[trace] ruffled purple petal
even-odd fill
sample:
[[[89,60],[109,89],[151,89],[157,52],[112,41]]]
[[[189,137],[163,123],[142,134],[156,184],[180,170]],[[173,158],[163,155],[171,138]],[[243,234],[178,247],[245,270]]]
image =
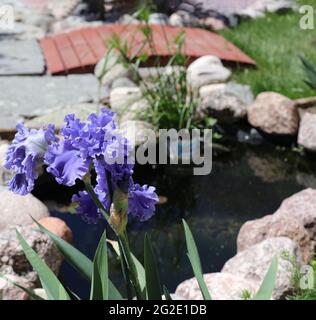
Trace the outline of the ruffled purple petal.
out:
[[[97,184],[95,188],[95,191],[98,196],[99,199],[107,211],[111,210],[110,209],[111,204],[108,185],[106,174],[106,168],[105,163],[103,159],[99,159],[94,161],[94,165],[97,176],[96,178]]]
[[[155,187],[145,185],[141,187],[139,184],[135,184],[129,189],[129,194],[128,213],[142,222],[148,220],[154,215],[155,211],[155,207],[159,200],[158,196],[155,191]]]
[[[28,129],[21,123],[17,125],[17,132],[14,139],[7,152],[5,167],[16,172],[18,176],[13,178],[9,185],[10,190],[19,194],[24,195],[32,191],[34,185],[34,181],[38,176],[38,168],[43,165],[43,161],[44,155],[49,145],[57,140],[54,130],[54,126],[51,125],[44,129],[37,130],[33,129]]]
[[[58,183],[68,186],[72,186],[75,185],[76,179],[82,179],[88,171],[90,163],[88,159],[83,159],[79,151],[74,148],[71,143],[65,140],[50,146],[45,156],[45,162],[48,166],[47,171],[53,175]]]
[[[83,192],[79,192],[79,195],[74,195],[72,198],[72,202],[78,203],[77,212],[82,218],[82,219],[88,223],[95,224],[96,224],[101,220],[102,216],[102,215],[99,211],[99,210],[90,196],[86,191],[81,191]]]
[[[9,183],[9,188],[11,191],[20,195],[26,195],[32,191],[34,186],[34,180],[27,179],[25,173],[20,173],[22,174],[17,174],[13,177]]]

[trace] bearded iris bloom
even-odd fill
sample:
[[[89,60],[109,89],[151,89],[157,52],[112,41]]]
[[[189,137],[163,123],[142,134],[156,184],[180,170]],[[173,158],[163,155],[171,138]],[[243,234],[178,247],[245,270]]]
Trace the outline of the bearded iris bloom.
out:
[[[141,187],[139,184],[135,184],[130,188],[128,196],[129,197],[128,206],[128,211],[132,216],[136,218],[142,222],[147,220],[151,218],[154,214],[155,206],[159,200],[154,187],[145,185]]]
[[[128,209],[120,214],[127,215],[121,220],[126,220],[128,214],[142,221],[146,221],[153,216],[158,199],[154,187],[136,185],[132,178],[134,166],[130,156],[131,147],[128,141],[117,133],[117,126],[114,113],[107,109],[102,109],[99,115],[94,114],[90,115],[87,122],[82,122],[72,114],[65,116],[65,125],[60,132],[62,139],[58,140],[55,135],[53,126],[49,125],[47,129],[35,130],[30,130],[21,125],[17,126],[18,131],[8,152],[6,168],[16,170],[16,175],[10,183],[10,189],[15,192],[24,195],[32,191],[34,185],[34,181],[38,176],[38,169],[45,164],[47,172],[53,175],[58,183],[67,186],[74,186],[77,180],[84,180],[91,175],[91,169],[96,172],[96,182],[92,189],[99,202],[95,203],[93,198],[89,192],[82,191],[71,199],[78,204],[77,211],[88,223],[96,223],[102,218],[101,209],[110,212],[114,194],[122,193],[128,202]],[[100,202],[103,208],[99,208]]]

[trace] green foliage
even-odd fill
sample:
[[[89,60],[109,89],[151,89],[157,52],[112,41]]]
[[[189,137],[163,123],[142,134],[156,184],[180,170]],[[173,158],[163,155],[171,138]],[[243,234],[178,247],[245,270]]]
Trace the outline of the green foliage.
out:
[[[316,300],[316,260],[314,260],[310,262],[310,266],[312,267],[314,280],[313,278],[314,287],[313,288],[303,289],[301,288],[300,283],[301,279],[303,275],[300,271],[300,268],[294,258],[288,257],[288,261],[291,262],[293,269],[292,283],[294,288],[294,293],[286,298],[289,300]]]
[[[316,66],[303,57],[301,57],[301,59],[303,66],[304,70],[306,74],[307,80],[306,78],[305,83],[309,86],[314,90],[316,90]]]
[[[93,280],[92,279],[93,267],[93,262],[87,257],[74,247],[67,242],[62,239],[51,232],[41,225],[35,220],[33,220],[38,226],[41,231],[49,236],[59,250],[63,255],[68,263],[74,267],[81,275],[89,281]],[[123,299],[121,295],[113,284],[109,279],[109,300],[118,300]]]
[[[155,258],[151,242],[147,234],[145,235],[144,250],[144,262],[145,266],[146,282],[147,296],[149,300],[161,300],[162,294],[161,284],[159,274],[156,258]]]
[[[273,291],[275,287],[277,273],[278,267],[278,261],[277,257],[274,257],[262,283],[258,291],[253,299],[254,300],[270,300],[272,296]]]
[[[165,287],[167,286],[163,286],[163,289],[165,300],[170,301],[172,301],[173,300],[167,288]]]
[[[300,30],[299,23],[302,16],[299,12],[288,12],[283,14],[267,14],[265,17],[254,20],[244,21],[235,28],[222,30],[221,34],[231,41],[256,60],[257,64],[257,68],[246,68],[243,66],[237,68],[233,75],[233,80],[240,83],[250,85],[253,91],[256,95],[264,91],[273,91],[278,92],[293,99],[316,95],[314,90],[307,85],[302,81],[305,77],[298,54],[302,55],[313,64],[316,65],[315,44],[316,39],[314,30]],[[298,0],[298,5],[310,5],[315,8],[315,0]]]
[[[99,243],[95,256],[93,264],[93,270],[91,288],[91,292],[90,296],[91,300],[108,300],[109,296],[108,283],[108,262],[107,247],[106,232],[104,232]]]
[[[28,260],[34,269],[38,274],[42,285],[45,290],[47,297],[51,300],[71,300],[67,292],[63,286],[55,275],[50,269],[42,260],[38,255],[27,243],[24,239],[22,235],[17,231],[16,231],[19,241]]]
[[[144,245],[144,268],[130,250],[128,243],[127,238],[120,236],[117,242],[107,240],[105,232],[102,236],[95,255],[93,263],[75,248],[65,242],[57,236],[38,224],[42,232],[46,233],[50,237],[65,256],[66,261],[70,263],[83,275],[90,279],[91,285],[91,300],[123,299],[121,295],[111,282],[108,276],[108,267],[107,242],[110,243],[120,259],[126,267],[123,271],[126,281],[130,281],[131,289],[128,293],[128,299],[133,299],[135,294],[137,299],[161,300],[163,295],[166,300],[172,300],[171,296],[167,288],[161,284],[157,263],[153,248],[148,236],[146,234]],[[38,273],[42,284],[49,300],[67,300],[74,299],[78,300],[81,299],[69,290],[67,292],[54,274],[32,249],[28,245],[21,235],[17,232],[18,237],[27,258],[33,267]],[[185,221],[183,221],[189,259],[196,278],[198,282],[204,299],[211,300],[211,296],[204,280],[198,251],[190,229]],[[254,299],[270,299],[274,288],[277,269],[277,259],[274,258],[257,294]],[[20,288],[28,293],[32,299],[42,299],[29,290],[17,285]],[[242,294],[242,298],[246,300],[251,299],[251,294],[245,290]],[[79,267],[81,260],[86,265],[88,270]],[[314,265],[316,271],[316,262]]]
[[[252,296],[252,293],[248,290],[243,290],[241,296],[242,300],[251,300]]]
[[[207,300],[211,300],[211,297],[203,277],[202,269],[200,260],[197,248],[191,231],[189,227],[185,221],[183,219],[183,222],[187,247],[188,253],[188,257],[190,261],[194,274],[197,280],[204,299]]]

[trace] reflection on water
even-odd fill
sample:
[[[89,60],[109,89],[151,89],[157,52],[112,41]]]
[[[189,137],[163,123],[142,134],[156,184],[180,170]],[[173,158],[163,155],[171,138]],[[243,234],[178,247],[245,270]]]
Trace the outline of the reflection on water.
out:
[[[159,206],[156,216],[150,221],[142,224],[132,221],[129,225],[129,231],[131,246],[138,258],[142,260],[144,234],[148,232],[154,244],[157,255],[163,283],[172,291],[182,280],[192,277],[192,271],[186,256],[185,243],[181,221],[184,217],[189,224],[196,239],[201,257],[204,272],[213,272],[220,271],[225,262],[236,253],[236,238],[240,227],[245,221],[273,213],[278,207],[283,199],[299,191],[308,186],[315,186],[316,176],[311,173],[315,172],[315,162],[302,157],[292,152],[279,151],[273,146],[247,147],[243,145],[233,147],[231,153],[216,157],[213,162],[213,172],[208,176],[192,176],[190,168],[173,166],[156,168],[140,167],[136,168],[136,180],[142,183],[149,183],[156,186],[160,195],[167,197],[168,201],[163,205]],[[95,225],[87,225],[77,216],[54,211],[52,214],[60,217],[66,221],[73,231],[75,246],[92,258],[105,224]],[[68,265],[64,264],[61,275],[66,285],[81,295],[88,296],[88,287],[86,281],[74,274]],[[119,264],[114,255],[110,252],[110,275],[113,282],[123,289]],[[56,198],[56,189],[49,193],[45,185],[45,194],[42,186],[34,193],[42,199],[47,200],[52,193]],[[60,196],[66,198],[65,193]]]

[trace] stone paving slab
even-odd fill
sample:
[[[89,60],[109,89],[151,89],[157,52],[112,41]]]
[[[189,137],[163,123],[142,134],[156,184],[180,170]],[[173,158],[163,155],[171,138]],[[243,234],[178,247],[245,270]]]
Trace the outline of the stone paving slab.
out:
[[[52,77],[48,76],[38,77],[37,76],[31,77],[27,76],[21,77],[14,76],[4,77],[0,77],[0,131],[5,132],[9,129],[14,129],[16,121],[22,117],[29,118],[49,113],[53,109],[58,106],[73,105],[78,103],[98,100],[99,86],[97,79],[92,75],[89,74],[85,75],[76,75]]]
[[[62,128],[64,124],[64,120],[65,116],[72,113],[76,114],[77,117],[82,120],[86,120],[91,113],[96,113],[99,107],[97,103],[80,103],[82,104],[69,105],[58,107],[46,114],[39,116],[27,121],[25,121],[25,125],[29,128],[33,128],[38,129],[48,124],[54,124],[56,129],[58,130]]]
[[[0,40],[0,75],[39,75],[44,73],[45,69],[45,64],[42,52],[38,43],[36,40],[14,41],[16,40]]]

